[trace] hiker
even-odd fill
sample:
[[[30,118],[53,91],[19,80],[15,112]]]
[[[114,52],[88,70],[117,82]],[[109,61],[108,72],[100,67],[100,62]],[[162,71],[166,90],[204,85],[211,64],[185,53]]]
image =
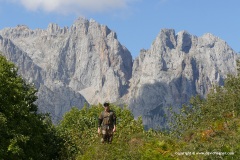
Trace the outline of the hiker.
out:
[[[98,134],[101,134],[102,132],[102,137],[101,142],[104,143],[111,143],[113,138],[113,134],[116,130],[116,117],[115,113],[111,110],[110,109],[109,103],[104,103],[103,105],[105,110],[100,113],[98,123]]]

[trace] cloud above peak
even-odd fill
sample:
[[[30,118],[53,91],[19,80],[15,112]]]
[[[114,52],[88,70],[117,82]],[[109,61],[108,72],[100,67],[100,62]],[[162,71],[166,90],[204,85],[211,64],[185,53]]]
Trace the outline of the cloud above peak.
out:
[[[33,11],[42,10],[48,12],[53,12],[65,14],[74,13],[90,13],[103,12],[107,12],[112,11],[118,9],[122,9],[127,8],[130,3],[135,1],[137,0],[21,0],[17,1],[15,0],[15,2],[20,3],[26,8],[29,10]]]

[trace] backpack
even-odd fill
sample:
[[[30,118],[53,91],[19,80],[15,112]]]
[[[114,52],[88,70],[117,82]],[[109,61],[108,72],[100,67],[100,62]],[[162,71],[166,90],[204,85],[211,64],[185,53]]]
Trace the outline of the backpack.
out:
[[[107,112],[103,111],[101,114],[102,120],[103,118],[102,124],[105,125],[113,125],[114,118],[116,118],[116,117],[113,111],[109,110],[111,111]]]

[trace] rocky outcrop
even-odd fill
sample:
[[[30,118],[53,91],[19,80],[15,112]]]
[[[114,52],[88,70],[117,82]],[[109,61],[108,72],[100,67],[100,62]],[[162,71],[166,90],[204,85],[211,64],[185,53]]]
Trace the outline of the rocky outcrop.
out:
[[[12,61],[18,65],[20,74],[30,82],[34,82],[39,90],[38,101],[40,111],[49,112],[52,114],[53,120],[57,120],[61,118],[63,114],[73,106],[82,107],[85,100],[89,103],[101,103],[104,101],[115,101],[124,95],[129,87],[129,82],[132,72],[132,57],[129,51],[117,41],[116,33],[110,30],[107,26],[101,25],[93,20],[87,20],[83,18],[79,18],[70,28],[61,28],[55,24],[50,24],[46,30],[37,29],[31,30],[26,26],[21,25],[14,28],[6,28],[0,32],[3,43],[1,43],[0,50]]]
[[[133,75],[131,81],[128,98],[129,107],[135,116],[142,116],[144,124],[148,128],[161,128],[166,125],[164,115],[168,115],[168,109],[171,105],[177,110],[182,104],[186,104],[189,100],[191,96],[198,94],[205,97],[211,87],[216,84],[219,85],[223,85],[224,80],[229,73],[236,73],[236,53],[222,40],[210,34],[206,34],[201,37],[198,37],[191,35],[185,31],[180,32],[176,35],[174,30],[170,29],[163,29],[157,37],[149,50],[141,50],[140,55],[135,60],[133,66]]]
[[[23,51],[19,48],[9,39],[4,38],[0,35],[0,50],[4,55],[7,59],[15,63],[18,67],[18,71],[24,79],[30,83],[34,84],[38,91],[37,95],[39,99],[35,102],[39,107],[39,112],[44,113],[50,113],[53,123],[57,123],[61,119],[63,114],[70,110],[74,106],[80,108],[87,102],[83,96],[60,82],[56,83],[52,80],[55,83],[45,83],[48,79],[46,71],[33,62],[33,60]]]
[[[46,30],[38,29],[32,30],[22,24],[14,28],[7,28],[0,31],[0,49],[7,58],[16,63],[19,68],[19,73],[28,81],[35,84],[38,90],[38,99],[37,103],[41,112],[50,112],[55,123],[59,121],[64,113],[74,106],[81,108],[85,102],[92,104],[101,103],[105,101],[121,103],[127,103],[135,117],[142,116],[144,124],[146,128],[161,128],[166,126],[166,120],[165,115],[168,115],[168,107],[171,106],[177,111],[183,104],[187,103],[191,96],[198,94],[205,97],[211,87],[216,84],[223,85],[224,80],[229,73],[236,73],[236,64],[237,54],[222,40],[210,34],[206,34],[201,37],[191,35],[185,31],[180,32],[176,34],[173,29],[163,29],[156,38],[149,50],[141,50],[139,56],[133,61],[130,53],[117,39],[116,33],[110,30],[107,26],[99,24],[93,20],[88,20],[80,17],[70,28],[66,27],[62,28],[55,24],[50,24]]]

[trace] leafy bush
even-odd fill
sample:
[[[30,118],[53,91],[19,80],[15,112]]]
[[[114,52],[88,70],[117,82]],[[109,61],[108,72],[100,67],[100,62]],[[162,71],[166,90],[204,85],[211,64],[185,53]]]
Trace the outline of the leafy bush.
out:
[[[76,159],[80,160],[87,159],[100,159],[98,160],[111,159],[143,159],[147,158],[152,159],[162,157],[170,157],[170,154],[163,155],[167,152],[169,152],[170,148],[167,142],[164,144],[167,146],[154,146],[150,145],[155,141],[159,141],[164,137],[160,132],[150,131],[144,131],[141,118],[134,120],[134,116],[132,114],[128,109],[124,108],[123,109],[114,105],[111,105],[111,109],[114,110],[117,116],[117,131],[114,135],[113,142],[112,144],[102,144],[100,141],[101,136],[97,134],[98,118],[99,115],[103,109],[102,105],[99,104],[98,106],[92,106],[88,107],[86,104],[81,110],[74,108],[66,114],[58,127],[58,131],[61,136],[65,141],[65,147],[62,152],[62,159]],[[146,150],[152,150],[153,148],[154,154],[148,154]],[[163,152],[160,152],[161,147]]]
[[[239,74],[237,76],[229,75],[227,79],[225,79],[225,84],[223,87],[215,86],[208,95],[206,99],[203,99],[198,96],[192,98],[189,106],[183,106],[180,114],[173,113],[172,126],[172,136],[179,138],[184,142],[181,143],[185,145],[178,149],[179,152],[187,151],[193,153],[204,153],[204,155],[194,155],[186,157],[190,159],[194,157],[204,159],[237,159],[237,157],[240,157],[240,135],[239,133],[240,125],[240,77]]]
[[[21,77],[17,75],[17,69],[14,64],[7,61],[6,58],[0,55],[0,144],[0,159],[54,159],[58,157],[58,148],[59,140],[56,134],[56,129],[52,126],[51,122],[45,121],[45,115],[37,114],[37,107],[34,103],[38,97],[35,96],[36,90],[32,85],[26,83]]]

